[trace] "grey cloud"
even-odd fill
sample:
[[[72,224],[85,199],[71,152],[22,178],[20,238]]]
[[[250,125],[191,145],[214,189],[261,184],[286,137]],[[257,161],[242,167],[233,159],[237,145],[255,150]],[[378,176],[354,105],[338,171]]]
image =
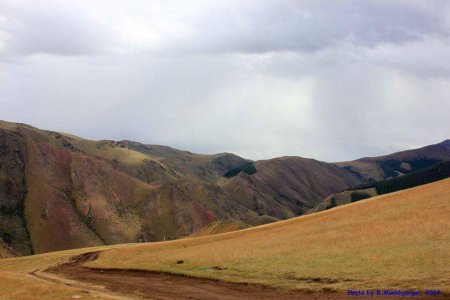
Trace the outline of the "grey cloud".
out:
[[[439,1],[198,1],[194,5],[179,1],[142,1],[120,2],[98,1],[57,2],[40,1],[40,8],[0,3],[0,53],[4,49],[20,63],[8,64],[6,56],[0,57],[0,119],[21,122],[49,129],[68,132],[92,139],[128,139],[166,145],[201,153],[233,152],[248,158],[259,159],[285,155],[297,155],[331,161],[381,154],[437,142],[450,137],[449,111],[450,71],[447,54],[450,49],[448,3]]]
[[[395,44],[419,40],[429,35],[448,37],[450,32],[447,16],[449,4],[444,1],[433,2],[405,1],[258,1],[236,6],[213,5],[193,21],[184,23],[189,29],[188,34],[172,37],[174,40],[168,40],[165,50],[201,52],[226,52],[259,53],[278,51],[291,51],[310,52],[328,48],[347,43],[368,47],[389,43]]]
[[[69,5],[69,2],[43,1],[21,2],[9,2],[0,3],[0,18],[4,21],[0,23],[0,38],[4,44],[3,55],[18,56],[22,55],[43,54],[70,55],[88,55],[96,53],[105,48],[108,42],[110,32],[99,24],[90,16],[79,9],[74,5]]]
[[[76,2],[46,1],[40,0],[29,3],[19,1],[0,4],[0,40],[11,54],[26,54],[41,53],[65,55],[80,55],[91,54],[100,50],[149,51],[163,55],[170,53],[180,55],[226,53],[262,53],[282,51],[311,52],[332,48],[344,44],[349,44],[371,48],[381,44],[396,44],[422,40],[430,36],[439,37],[449,37],[450,30],[448,1],[387,1],[383,0],[375,1],[366,0],[356,1],[314,1],[310,0],[296,1],[287,0],[273,1],[198,1],[192,4],[181,1],[133,1],[125,3],[116,1]]]
[[[317,132],[321,134],[326,142],[335,145],[331,154],[352,159],[344,153],[354,152],[357,157],[376,155],[393,152],[407,147],[403,145],[415,146],[435,143],[445,139],[450,133],[447,113],[450,109],[450,104],[445,93],[450,90],[450,81],[430,78],[425,80],[406,73],[360,64],[328,71],[317,76],[316,85],[314,91],[314,107],[315,119],[319,120]]]
[[[447,56],[450,52],[450,39],[440,39],[431,38],[418,42],[413,42],[395,46],[389,45],[383,45],[369,50],[366,54],[366,59],[375,65],[384,66],[412,74],[416,76],[425,78],[434,77],[450,77],[450,61]]]

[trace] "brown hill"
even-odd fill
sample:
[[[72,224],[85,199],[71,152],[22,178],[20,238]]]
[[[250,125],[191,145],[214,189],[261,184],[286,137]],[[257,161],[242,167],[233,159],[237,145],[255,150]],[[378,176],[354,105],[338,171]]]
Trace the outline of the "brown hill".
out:
[[[1,238],[0,240],[0,259],[3,258],[9,258],[17,256],[13,249],[6,244]]]
[[[332,194],[326,198],[315,207],[307,213],[312,213],[355,202],[375,196],[412,188],[418,186],[445,179],[450,177],[450,160],[446,160],[425,168],[400,176],[379,181],[368,183],[354,187],[340,193]]]
[[[285,157],[253,162],[229,153],[202,155],[158,145],[147,145],[130,141],[91,141],[68,134],[42,130],[26,125],[0,121],[0,238],[20,255],[39,253],[72,248],[132,242],[167,240],[190,235],[213,222],[251,226],[293,217],[305,213],[327,196],[363,182],[363,175],[343,166],[297,157]]]
[[[375,290],[381,287],[388,287],[386,291],[401,291],[406,293],[420,291],[420,295],[385,295],[378,299],[431,299],[425,294],[426,290],[440,291],[435,298],[450,299],[450,218],[450,178],[418,187],[376,197],[318,213],[228,233],[227,224],[216,224],[207,235],[226,228],[227,233],[172,241],[140,244],[130,244],[68,250],[39,255],[0,260],[0,293],[4,299],[127,299],[131,297],[159,299],[351,299],[347,291]],[[364,294],[357,299],[374,299]]]
[[[416,171],[433,165],[441,161],[448,160],[450,159],[450,140],[448,139],[440,143],[416,149],[403,151],[388,155],[373,157],[367,157],[352,161],[336,163],[336,165],[349,171],[356,175],[360,179],[367,182],[372,181],[376,181],[389,178],[396,177]]]
[[[256,225],[292,217],[307,211],[327,195],[359,182],[352,174],[331,164],[297,157],[281,158],[253,163],[257,171],[254,175],[242,173],[230,178],[224,176],[225,171],[247,165],[250,161],[231,154],[200,155],[163,146],[142,144],[129,141],[91,141],[63,133],[41,130],[28,125],[0,122],[0,237],[19,254],[39,253],[63,249],[130,242],[165,240],[189,235],[214,221],[234,222],[249,225]]]
[[[378,194],[375,188],[366,188],[368,189],[363,189],[352,191],[345,191],[338,193],[332,194],[325,198],[318,204],[308,212],[308,214],[330,209],[335,207],[352,203],[361,200],[366,199],[377,196]]]
[[[254,164],[257,171],[254,175],[248,175],[244,173],[232,178],[224,185],[229,194],[238,199],[248,208],[256,212],[260,215],[267,215],[276,217],[280,219],[284,219],[296,216],[302,214],[310,209],[324,198],[332,193],[357,184],[360,182],[354,175],[332,164],[299,157],[283,157],[268,160],[258,161]]]

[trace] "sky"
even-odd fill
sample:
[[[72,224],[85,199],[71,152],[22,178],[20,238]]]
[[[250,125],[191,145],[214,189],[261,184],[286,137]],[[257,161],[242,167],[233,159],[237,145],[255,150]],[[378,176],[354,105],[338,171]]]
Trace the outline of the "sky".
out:
[[[293,155],[328,161],[341,161],[384,154],[440,142],[450,137],[450,1],[378,0],[313,0],[178,1],[62,0],[0,0],[0,119],[25,123],[44,129],[66,132],[90,139],[132,140],[150,144],[159,144],[199,153],[231,152],[254,160]]]

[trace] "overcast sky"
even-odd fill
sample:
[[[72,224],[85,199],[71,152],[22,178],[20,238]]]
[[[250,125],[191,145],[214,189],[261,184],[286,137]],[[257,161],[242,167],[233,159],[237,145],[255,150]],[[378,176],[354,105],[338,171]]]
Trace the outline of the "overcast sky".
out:
[[[241,1],[122,1],[0,0],[0,119],[31,124],[41,128],[67,132],[91,139],[127,139],[153,144],[161,144],[200,153],[232,152],[247,158],[261,159],[287,155],[295,155],[329,161],[338,161],[383,154],[442,141],[450,137],[450,1],[375,0],[335,1],[279,1],[249,0]]]

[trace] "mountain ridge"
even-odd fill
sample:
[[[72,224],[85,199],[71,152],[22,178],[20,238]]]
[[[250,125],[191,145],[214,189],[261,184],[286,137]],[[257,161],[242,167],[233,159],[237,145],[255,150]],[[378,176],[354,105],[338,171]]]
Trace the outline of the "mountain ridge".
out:
[[[119,141],[104,140],[91,141],[69,134],[40,129],[27,125],[0,121],[0,238],[17,253],[21,255],[90,246],[121,243],[166,240],[191,235],[213,222],[235,223],[252,226],[294,217],[305,213],[329,195],[370,180],[368,175],[356,168],[293,156],[257,161],[245,159],[231,153],[199,154],[159,145],[148,145],[127,140]],[[241,172],[228,179],[224,174],[231,169],[241,167],[250,163],[254,166],[255,172],[251,174]],[[397,156],[392,170],[383,165],[391,173],[404,162]],[[422,166],[412,164],[412,169]]]
[[[394,177],[416,171],[434,164],[441,161],[450,159],[450,139],[447,139],[442,142],[414,149],[401,151],[386,155],[360,158],[353,161],[339,162],[334,164],[355,174],[363,181],[368,182],[373,181],[377,181]]]

